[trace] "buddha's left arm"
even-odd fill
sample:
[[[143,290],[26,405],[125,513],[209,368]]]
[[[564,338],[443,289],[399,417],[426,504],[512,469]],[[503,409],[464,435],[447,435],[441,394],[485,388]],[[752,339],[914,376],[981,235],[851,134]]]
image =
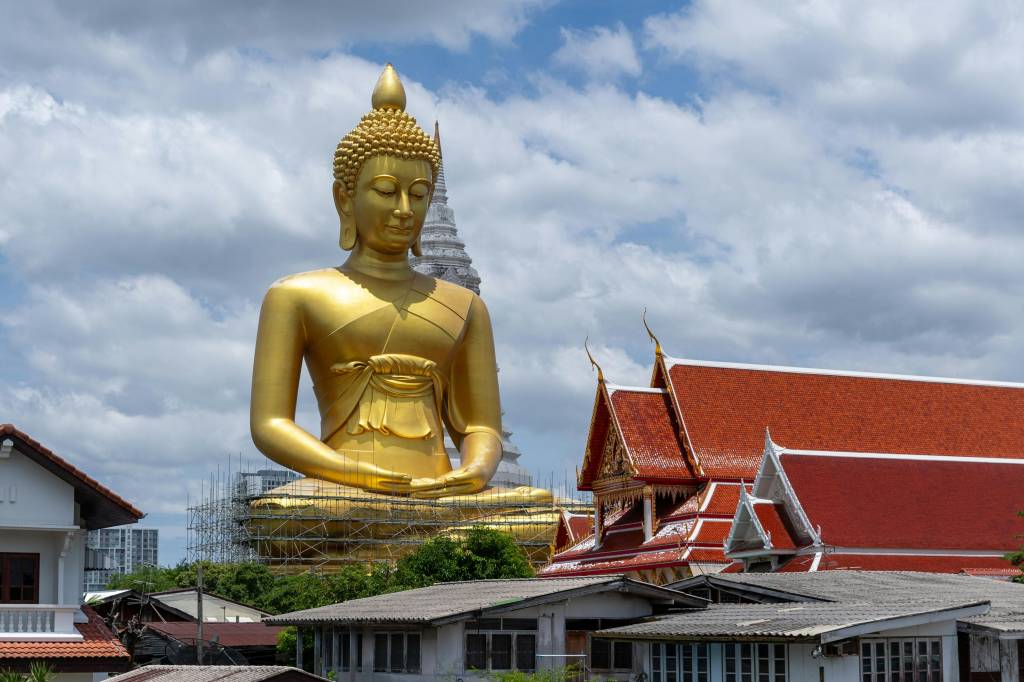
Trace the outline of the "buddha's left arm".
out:
[[[462,494],[476,492],[483,489],[494,475],[502,455],[501,432],[501,413],[492,327],[486,306],[479,297],[474,297],[469,313],[466,330],[452,365],[445,410],[445,419],[451,435],[462,456],[461,466],[440,479],[446,486],[433,494]]]

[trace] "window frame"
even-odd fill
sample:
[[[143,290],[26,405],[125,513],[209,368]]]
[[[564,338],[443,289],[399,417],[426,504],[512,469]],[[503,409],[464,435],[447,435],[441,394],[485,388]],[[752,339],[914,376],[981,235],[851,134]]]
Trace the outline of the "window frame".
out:
[[[861,638],[858,647],[858,656],[860,660],[860,682],[943,682],[944,668],[944,661],[941,636],[925,637]],[[893,670],[898,662],[899,671]],[[923,661],[925,670],[920,670]],[[878,669],[880,660],[882,669]]]
[[[1,552],[0,557],[0,604],[38,604],[40,589],[40,553],[14,552]],[[11,582],[11,572],[9,566],[11,559],[33,559],[34,575],[33,594],[30,599],[12,600],[10,596]]]
[[[420,631],[398,630],[373,631],[374,641],[373,673],[404,674],[420,674],[422,666],[422,639]],[[401,656],[402,662],[401,670],[392,667],[393,652],[392,646],[396,639],[401,640],[402,648]],[[415,638],[418,642],[418,655],[415,669],[409,667],[409,638]],[[378,644],[382,636],[385,642],[384,653],[382,657],[378,657]],[[361,649],[357,664],[361,670],[362,662]]]
[[[666,642],[651,642],[650,649],[652,682],[711,682],[711,642]],[[700,668],[703,661],[703,669]]]
[[[532,672],[537,669],[537,619],[496,618],[466,622],[463,634],[463,667],[466,672],[473,670],[488,671],[513,671]],[[510,667],[494,667],[493,656],[494,651],[493,636],[508,636],[510,641],[508,652]],[[484,646],[483,657],[487,665],[483,668],[469,666],[469,637],[472,635],[484,637]],[[533,666],[529,668],[519,668],[520,637],[532,637]],[[528,623],[534,627],[522,627]]]

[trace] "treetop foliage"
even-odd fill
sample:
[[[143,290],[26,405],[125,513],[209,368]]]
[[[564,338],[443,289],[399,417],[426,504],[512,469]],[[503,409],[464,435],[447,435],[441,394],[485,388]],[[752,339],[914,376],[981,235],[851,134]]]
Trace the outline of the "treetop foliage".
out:
[[[527,558],[508,533],[477,526],[458,537],[440,536],[427,541],[411,554],[398,561],[394,567],[384,563],[372,565],[348,565],[333,573],[306,572],[292,575],[275,575],[265,566],[257,563],[221,564],[202,562],[205,591],[275,614],[322,606],[368,596],[426,586],[439,582],[497,578],[521,578],[534,576]],[[182,563],[176,566],[164,568],[146,567],[127,575],[117,576],[108,583],[108,589],[133,589],[149,593],[196,586],[198,563]]]

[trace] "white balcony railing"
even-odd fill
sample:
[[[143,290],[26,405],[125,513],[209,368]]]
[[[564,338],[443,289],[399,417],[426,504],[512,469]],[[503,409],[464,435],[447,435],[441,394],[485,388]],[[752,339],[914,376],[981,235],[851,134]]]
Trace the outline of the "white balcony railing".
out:
[[[37,604],[0,604],[0,641],[79,641],[83,638],[74,625],[77,606],[69,605]]]

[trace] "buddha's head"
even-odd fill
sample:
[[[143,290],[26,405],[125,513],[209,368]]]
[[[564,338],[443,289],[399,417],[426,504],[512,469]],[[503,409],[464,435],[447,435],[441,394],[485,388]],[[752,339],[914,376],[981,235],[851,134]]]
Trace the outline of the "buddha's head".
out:
[[[358,125],[341,140],[335,152],[333,194],[341,225],[340,247],[350,251],[358,243],[381,254],[400,255],[411,249],[414,255],[419,255],[419,237],[429,204],[440,162],[440,153],[437,145],[404,110],[406,101],[404,89],[393,67],[388,63],[372,94],[373,110],[364,116]]]

